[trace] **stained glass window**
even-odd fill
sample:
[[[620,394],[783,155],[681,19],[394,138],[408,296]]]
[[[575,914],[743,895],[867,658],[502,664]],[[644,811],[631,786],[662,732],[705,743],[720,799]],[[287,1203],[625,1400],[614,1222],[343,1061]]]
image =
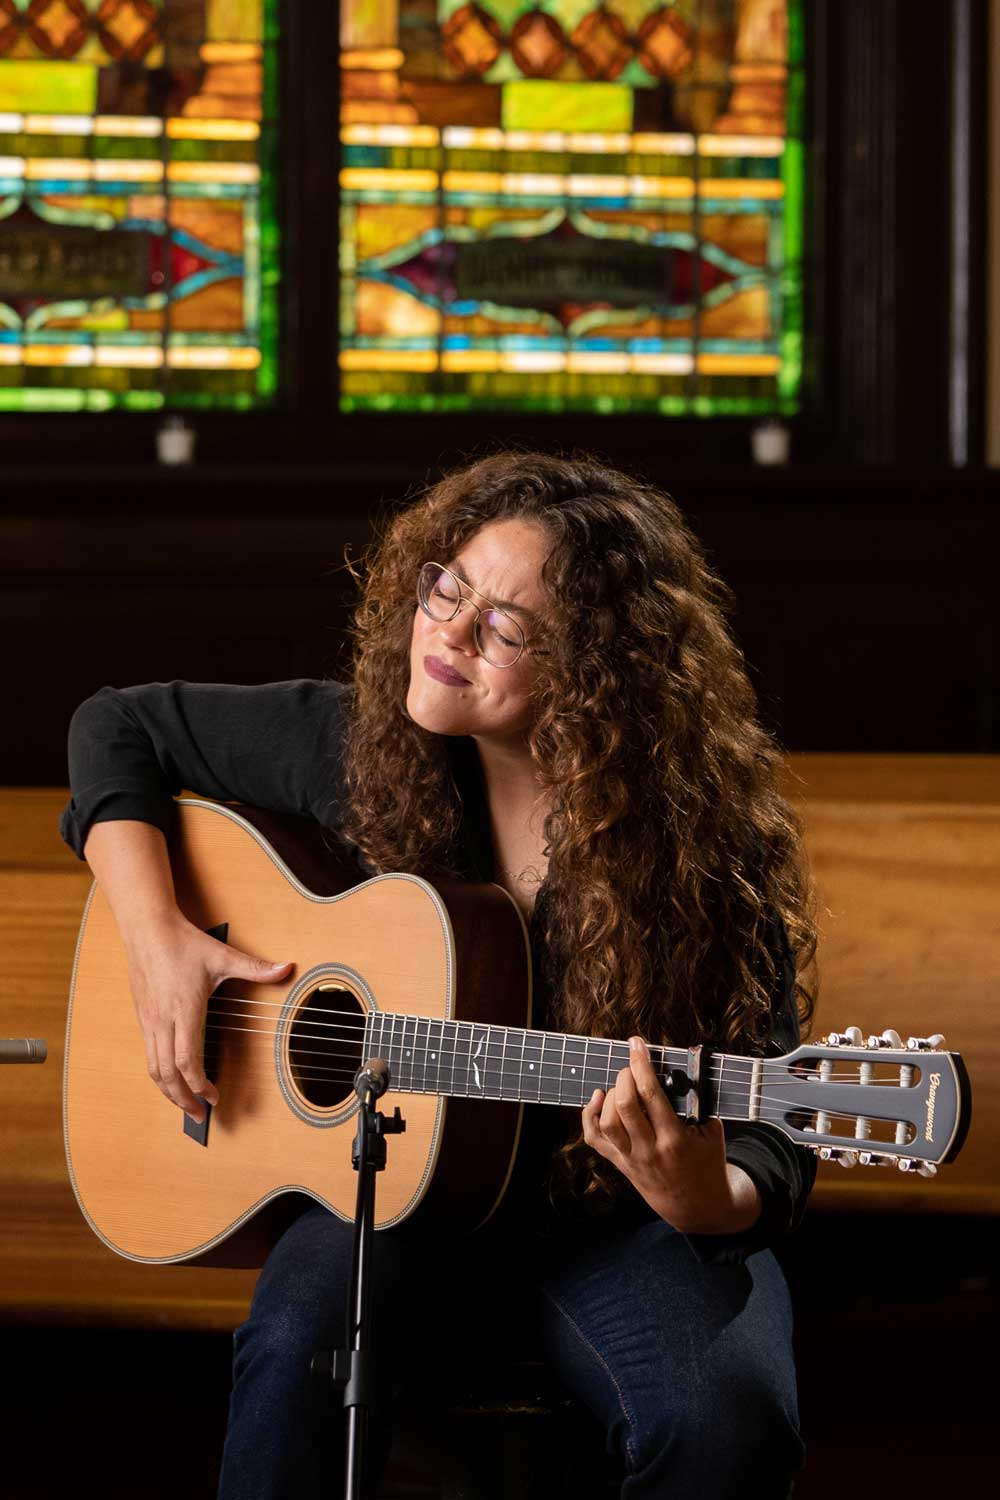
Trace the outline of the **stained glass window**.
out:
[[[802,112],[802,0],[527,0],[343,0],[341,15],[342,136],[340,377],[344,410],[566,409],[716,414],[796,410],[801,382]]]
[[[245,408],[266,405],[277,391],[278,251],[275,144],[278,0],[0,0],[0,409],[61,411],[185,407]]]

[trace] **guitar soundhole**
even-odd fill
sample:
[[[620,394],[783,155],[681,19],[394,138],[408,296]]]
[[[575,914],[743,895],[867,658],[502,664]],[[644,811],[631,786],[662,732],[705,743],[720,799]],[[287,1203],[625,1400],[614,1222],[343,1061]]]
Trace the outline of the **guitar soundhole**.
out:
[[[362,1062],[364,1014],[361,1004],[351,990],[329,982],[307,995],[297,1009],[288,1030],[288,1066],[294,1085],[304,1100],[314,1108],[331,1109],[341,1105],[353,1095],[353,1080]]]

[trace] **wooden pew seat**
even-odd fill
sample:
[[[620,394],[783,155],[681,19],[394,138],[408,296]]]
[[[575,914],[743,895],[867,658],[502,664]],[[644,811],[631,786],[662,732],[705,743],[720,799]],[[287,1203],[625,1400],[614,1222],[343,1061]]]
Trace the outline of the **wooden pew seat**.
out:
[[[964,1053],[974,1088],[974,1124],[960,1160],[929,1181],[893,1173],[821,1167],[812,1212],[848,1211],[997,1213],[1000,1191],[994,1165],[1000,1138],[1000,1042],[994,1016],[1000,978],[1000,757],[810,755],[790,758],[787,790],[801,808],[821,912],[820,998],[812,1035],[857,1024],[866,1034],[892,1026],[904,1036],[944,1032],[947,1046]],[[137,1265],[115,1256],[88,1230],[76,1206],[65,1169],[61,1125],[61,1076],[66,1004],[76,936],[91,877],[58,839],[57,816],[66,794],[61,789],[0,789],[0,942],[6,959],[0,1035],[45,1037],[50,1050],[45,1066],[0,1068],[0,1308],[5,1319],[226,1330],[244,1317],[256,1272]]]

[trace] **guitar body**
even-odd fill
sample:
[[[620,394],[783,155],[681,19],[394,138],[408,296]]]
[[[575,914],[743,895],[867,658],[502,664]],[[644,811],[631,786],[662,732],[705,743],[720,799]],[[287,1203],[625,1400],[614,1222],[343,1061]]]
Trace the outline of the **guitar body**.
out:
[[[96,1233],[120,1255],[146,1262],[207,1261],[226,1265],[256,1264],[306,1195],[353,1221],[357,1183],[350,1156],[358,1119],[353,1076],[364,1060],[363,1026],[374,1012],[530,1026],[530,956],[525,928],[517,907],[502,888],[388,875],[358,883],[358,873],[288,842],[277,819],[262,838],[258,814],[182,799],[171,857],[179,906],[191,921],[250,954],[295,961],[291,977],[271,986],[228,980],[210,1002],[205,1061],[221,1097],[202,1140],[150,1079],[130,992],[125,952],[108,905],[96,884],[90,893],[74,964],[67,1033],[64,1114],[67,1161],[79,1205]],[[523,1105],[390,1091],[378,1103],[385,1115],[399,1105],[407,1128],[388,1142],[388,1165],[377,1181],[376,1228],[424,1218],[472,1229],[490,1217],[502,1198],[516,1151]]]

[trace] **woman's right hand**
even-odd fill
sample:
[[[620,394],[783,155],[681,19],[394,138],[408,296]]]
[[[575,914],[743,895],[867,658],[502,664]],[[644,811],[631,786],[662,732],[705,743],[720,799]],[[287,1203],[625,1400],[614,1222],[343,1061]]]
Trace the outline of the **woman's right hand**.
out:
[[[208,1000],[224,979],[238,979],[255,983],[273,983],[286,976],[294,965],[254,957],[210,936],[187,920],[177,908],[152,924],[133,929],[126,944],[131,991],[143,1039],[149,1075],[167,1097],[200,1124],[205,1116],[203,1100],[214,1106],[220,1101],[217,1087],[207,1077],[204,1066],[204,1034]]]

